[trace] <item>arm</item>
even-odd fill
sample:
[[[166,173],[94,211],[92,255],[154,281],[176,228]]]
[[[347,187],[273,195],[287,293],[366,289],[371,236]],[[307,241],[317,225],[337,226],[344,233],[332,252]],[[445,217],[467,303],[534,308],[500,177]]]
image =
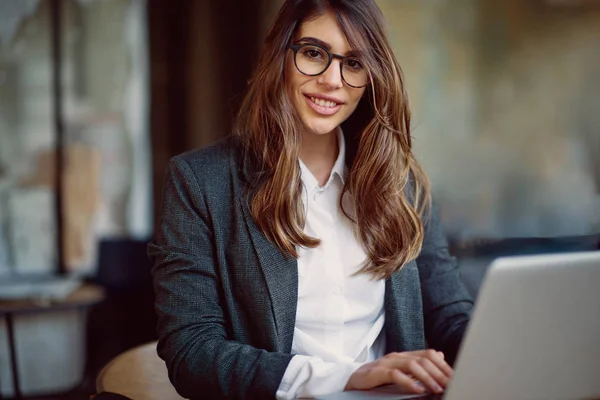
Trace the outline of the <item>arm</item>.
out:
[[[165,184],[161,222],[154,240],[149,246],[149,255],[153,263],[152,273],[156,298],[155,305],[158,318],[158,353],[166,362],[171,382],[183,397],[222,398],[273,398],[292,355],[268,352],[251,346],[228,340],[226,332],[226,317],[221,306],[222,291],[214,257],[214,239],[211,227],[211,217],[207,211],[206,201],[193,173],[185,160],[177,157],[171,161]]]
[[[443,352],[449,364],[454,363],[461,341],[468,323],[473,303],[460,278],[456,259],[450,255],[446,238],[435,206],[431,207],[429,218],[425,222],[425,234],[422,249],[417,261],[419,271],[422,294],[425,331],[425,335],[430,347]]]

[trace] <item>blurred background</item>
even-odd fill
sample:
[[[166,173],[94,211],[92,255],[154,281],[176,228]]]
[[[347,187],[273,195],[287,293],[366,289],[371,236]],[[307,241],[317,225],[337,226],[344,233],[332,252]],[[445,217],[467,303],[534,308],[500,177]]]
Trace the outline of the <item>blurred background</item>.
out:
[[[94,390],[94,378],[105,363],[126,349],[155,339],[153,302],[146,248],[157,219],[167,160],[181,152],[213,143],[229,133],[232,119],[267,32],[282,0],[0,0],[0,398],[87,399]],[[600,10],[600,0],[376,0],[388,21],[391,43],[405,73],[412,106],[415,153],[428,172],[452,250],[458,258],[466,285],[475,297],[489,261],[500,255],[595,250],[600,244]]]

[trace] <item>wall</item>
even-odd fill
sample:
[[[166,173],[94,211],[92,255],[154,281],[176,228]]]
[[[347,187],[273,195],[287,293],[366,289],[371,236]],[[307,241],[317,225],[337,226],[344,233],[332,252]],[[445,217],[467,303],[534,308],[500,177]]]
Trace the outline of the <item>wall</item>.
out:
[[[600,8],[556,8],[537,1],[456,0],[452,2],[405,0],[378,0],[379,4],[388,20],[392,43],[398,58],[406,73],[414,113],[413,126],[416,153],[429,173],[447,230],[454,238],[577,235],[600,232],[600,204],[598,188],[599,165],[595,155],[600,152],[600,54],[597,50],[600,42]]]
[[[164,0],[149,0],[152,110],[151,115],[153,150],[154,190],[155,201],[160,204],[166,168],[171,157],[184,151],[209,145],[230,133],[233,118],[271,20],[277,11],[280,0],[250,0],[241,2],[237,0],[175,2]],[[159,207],[155,207],[155,222],[159,217]]]
[[[61,42],[63,66],[61,76],[63,98],[62,117],[65,134],[64,206],[63,211],[65,265],[69,271],[90,272],[96,261],[96,238],[121,236],[147,239],[152,229],[148,115],[148,63],[145,26],[145,0],[62,0],[62,32]],[[55,157],[56,135],[54,121],[50,1],[33,0],[9,0],[0,3],[0,72],[0,273],[48,273],[55,270],[57,254],[56,248],[55,193]]]

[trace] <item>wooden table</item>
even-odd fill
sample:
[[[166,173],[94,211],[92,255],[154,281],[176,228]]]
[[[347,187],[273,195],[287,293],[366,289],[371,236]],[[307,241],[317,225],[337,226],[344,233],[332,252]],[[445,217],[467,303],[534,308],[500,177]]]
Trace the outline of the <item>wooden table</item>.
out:
[[[100,287],[89,284],[84,284],[64,299],[56,300],[40,299],[18,300],[0,300],[0,317],[4,317],[7,327],[9,346],[11,371],[13,379],[14,391],[17,400],[24,399],[20,387],[18,372],[18,358],[16,352],[14,326],[13,322],[15,315],[34,314],[64,310],[81,309],[86,309],[100,302],[104,299],[104,291]],[[0,392],[0,400],[3,399],[1,391]]]

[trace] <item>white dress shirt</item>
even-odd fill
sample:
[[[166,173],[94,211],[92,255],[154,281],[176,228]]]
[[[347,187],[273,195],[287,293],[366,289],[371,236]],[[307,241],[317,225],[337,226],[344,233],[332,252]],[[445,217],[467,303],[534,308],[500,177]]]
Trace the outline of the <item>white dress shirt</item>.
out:
[[[342,391],[353,372],[363,364],[380,357],[385,354],[384,313],[384,300],[385,284],[384,280],[371,280],[370,276],[363,274],[352,276],[362,265],[366,258],[365,252],[355,235],[352,222],[345,216],[339,206],[339,200],[347,170],[345,163],[345,146],[343,134],[338,128],[339,154],[327,183],[322,187],[304,164],[300,160],[301,176],[304,188],[302,198],[306,215],[304,233],[321,240],[321,244],[315,248],[300,248],[298,262],[298,296],[297,311],[292,348],[293,357],[286,370],[276,394],[277,399],[290,399],[298,397],[312,397]],[[346,193],[343,200],[345,210],[352,214],[351,194]]]

